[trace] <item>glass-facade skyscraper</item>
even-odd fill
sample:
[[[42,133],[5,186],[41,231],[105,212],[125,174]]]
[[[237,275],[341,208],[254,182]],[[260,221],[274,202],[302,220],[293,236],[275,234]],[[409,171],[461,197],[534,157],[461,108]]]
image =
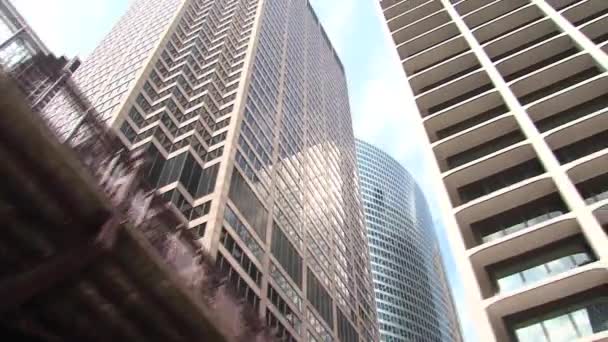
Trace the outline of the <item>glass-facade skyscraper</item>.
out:
[[[446,213],[447,232],[467,295],[467,303],[479,341],[604,341],[608,333],[608,267],[608,100],[608,0],[380,0],[380,5],[396,48],[395,59],[402,65],[419,111],[418,116],[430,143],[426,145],[437,161],[432,171],[444,190],[440,194],[440,202]]]
[[[363,218],[357,183],[355,149],[344,68],[307,0],[135,0],[126,14],[75,74],[76,81],[110,125],[116,128],[128,149],[145,151],[150,161],[145,170],[146,177],[164,196],[176,212],[189,222],[189,227],[200,239],[201,247],[214,256],[239,294],[253,306],[283,341],[375,341],[377,337],[376,315]],[[63,99],[58,98],[49,107],[60,106]]]
[[[438,243],[434,230],[432,218],[423,193],[412,177],[397,161],[381,150],[365,142],[356,140],[358,167],[366,222],[378,315],[380,327],[380,341],[387,342],[415,341],[420,342],[459,342],[461,338],[458,320],[446,279]]]

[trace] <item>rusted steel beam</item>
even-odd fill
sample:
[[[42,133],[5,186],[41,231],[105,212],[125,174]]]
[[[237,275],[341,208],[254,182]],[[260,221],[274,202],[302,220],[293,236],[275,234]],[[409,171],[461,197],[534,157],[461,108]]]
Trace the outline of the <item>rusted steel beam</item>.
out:
[[[104,249],[100,247],[97,243],[92,242],[85,243],[72,249],[49,258],[44,262],[29,270],[5,279],[0,280],[0,310],[0,314],[13,310],[25,303],[33,297],[43,292],[52,288],[69,277],[80,271],[85,267],[89,265],[104,253]]]
[[[115,331],[121,337],[121,341],[149,341],[153,340],[147,331],[141,329],[125,316],[118,306],[116,301],[111,298],[105,297],[99,290],[98,285],[85,278],[81,278],[76,285],[76,289],[74,295],[80,307],[86,308],[91,314],[95,318],[99,321],[103,321]]]
[[[78,302],[76,298],[76,287],[73,283],[58,290],[40,297],[33,301],[28,307],[32,311],[37,315],[38,320],[52,331],[63,337],[66,341],[78,341],[97,342],[120,341],[119,336],[112,331],[111,327],[95,318],[89,310]]]
[[[10,341],[41,342],[62,342],[66,339],[61,338],[53,331],[40,322],[35,315],[29,314],[23,315],[19,314],[19,315],[6,322],[0,326],[0,334],[5,340]]]
[[[164,306],[146,291],[145,284],[143,288],[134,282],[132,278],[114,262],[109,259],[105,259],[99,267],[100,270],[95,272],[88,272],[87,277],[92,282],[96,284],[100,292],[105,296],[114,300],[128,318],[141,328],[150,331],[158,340],[167,341],[194,341],[192,334],[192,330],[179,329],[181,318],[170,316],[170,312],[165,309]]]

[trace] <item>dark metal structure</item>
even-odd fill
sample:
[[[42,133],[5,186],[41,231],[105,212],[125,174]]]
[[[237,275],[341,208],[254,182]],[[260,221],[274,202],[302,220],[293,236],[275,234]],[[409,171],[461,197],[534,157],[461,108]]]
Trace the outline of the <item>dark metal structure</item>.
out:
[[[145,163],[143,156],[128,151],[114,134],[99,118],[98,114],[70,78],[76,64],[55,57],[43,49],[32,49],[30,44],[22,47],[31,53],[23,58],[8,58],[18,63],[3,63],[0,77],[0,218],[3,228],[0,243],[0,333],[24,339],[47,341],[267,341],[269,335],[257,316],[237,297],[209,258],[199,252],[200,248],[168,205],[146,183],[139,173]],[[62,111],[46,111],[50,100],[61,102]],[[25,42],[31,39],[14,40],[30,30],[20,29],[10,40]],[[0,46],[0,56],[7,56],[5,48],[13,43]]]

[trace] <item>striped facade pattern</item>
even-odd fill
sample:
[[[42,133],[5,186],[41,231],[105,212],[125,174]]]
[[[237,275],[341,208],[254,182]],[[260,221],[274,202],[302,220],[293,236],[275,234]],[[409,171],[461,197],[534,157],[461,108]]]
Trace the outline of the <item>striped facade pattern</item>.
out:
[[[443,202],[450,211],[448,232],[469,297],[469,304],[480,341],[571,341],[580,338],[592,341],[606,339],[606,300],[608,244],[608,180],[607,176],[608,154],[608,1],[595,0],[382,0],[380,4],[418,108],[422,124],[437,162],[438,176],[446,191]]]
[[[438,242],[434,230],[432,217],[422,191],[410,174],[394,159],[378,148],[357,139],[357,158],[365,216],[380,329],[380,341],[387,342],[413,341],[426,342],[461,342],[457,317],[446,278]]]
[[[120,132],[124,143],[129,149],[145,151],[150,161],[145,170],[148,181],[157,187],[177,214],[183,216],[205,250],[213,255],[238,293],[256,309],[282,341],[375,341],[377,334],[375,306],[362,212],[356,181],[355,149],[344,69],[307,0],[136,0],[125,15],[77,72],[75,78],[110,124]]]

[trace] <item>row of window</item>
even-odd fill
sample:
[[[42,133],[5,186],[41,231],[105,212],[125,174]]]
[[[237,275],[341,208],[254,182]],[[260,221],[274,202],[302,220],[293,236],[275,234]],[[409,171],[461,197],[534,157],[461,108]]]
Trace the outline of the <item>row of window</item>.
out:
[[[552,194],[529,202],[523,205],[517,207],[500,213],[488,218],[471,224],[471,228],[478,238],[478,243],[484,243],[492,241],[548,220],[561,215],[568,211],[566,205],[558,194]]]
[[[302,311],[302,299],[297,290],[288,280],[278,268],[271,261],[269,270],[270,274],[270,277],[274,280],[275,284],[279,287],[291,302],[298,310]]]
[[[596,203],[603,200],[608,199],[608,172],[585,181],[581,183],[577,184],[577,188],[587,203],[588,204]]]
[[[175,189],[162,193],[162,198],[168,202],[173,204],[175,208],[179,210],[187,220],[191,221],[199,218],[208,214],[210,209],[211,202],[209,201],[194,207],[190,203],[180,192],[176,187]]]
[[[298,342],[298,341],[269,309],[266,309],[266,325],[272,328],[271,332],[279,341],[284,342]]]
[[[272,242],[271,251],[274,256],[294,282],[300,287],[302,286],[302,258],[289,239],[285,235],[281,228],[275,223],[273,224],[272,237]]]
[[[468,119],[463,120],[442,129],[436,132],[438,139],[442,139],[460,132],[477,125],[499,116],[508,112],[508,107],[503,104],[503,105],[490,109],[474,116]]]
[[[224,229],[222,229],[220,240],[222,244],[234,259],[238,262],[241,267],[258,286],[261,286],[262,274],[259,270],[255,263],[251,261],[243,251],[240,246],[236,243],[233,237]]]
[[[459,188],[458,192],[463,203],[465,203],[516,183],[541,174],[545,172],[545,171],[538,159],[531,159],[487,177],[473,183],[468,184]]]
[[[325,321],[329,326],[333,326],[333,300],[329,294],[317,279],[313,272],[309,269],[307,273],[307,298],[320,315]]]
[[[177,181],[179,181],[193,198],[199,198],[207,195],[212,192],[216,182],[218,168],[217,164],[204,169],[192,154],[188,152],[183,153],[166,160],[160,152],[153,144],[149,144],[146,153],[149,161],[147,170],[143,172],[151,186],[159,188]]]
[[[338,331],[338,336],[342,342],[359,342],[359,336],[356,330],[353,326],[344,315],[341,310],[337,310],[338,316],[337,315]]]
[[[229,197],[232,202],[245,219],[264,242],[266,235],[267,222],[269,215],[268,211],[249,186],[238,170],[234,169],[232,174],[229,192]]]
[[[236,292],[239,296],[247,301],[256,311],[259,310],[260,299],[256,293],[230,264],[226,258],[222,255],[218,254],[216,261],[219,268],[226,276],[228,283]]]
[[[487,155],[505,148],[525,139],[521,131],[519,129],[500,136],[464,151],[453,155],[447,158],[446,161],[449,168],[452,169]]]
[[[283,316],[291,325],[296,332],[300,333],[301,325],[301,320],[288,304],[274,288],[269,284],[268,286],[267,297],[274,306]]]
[[[608,330],[608,299],[598,293],[605,293],[606,288],[598,288],[593,291],[579,295],[574,298],[566,299],[564,303],[551,303],[544,313],[531,315],[526,313],[520,314],[524,318],[507,318],[506,322],[513,339],[519,342],[553,342],[572,341]]]
[[[606,130],[588,137],[568,145],[555,150],[554,152],[560,163],[564,164],[606,148],[608,148],[608,130]]]
[[[552,244],[548,246],[507,261],[491,266],[488,270],[490,278],[494,280],[497,287],[497,292],[503,293],[515,290],[550,277],[567,271],[594,261],[595,257],[583,239],[579,238],[574,238]]]
[[[224,219],[229,225],[237,234],[247,247],[257,259],[260,262],[262,262],[264,251],[260,244],[256,240],[252,234],[242,221],[238,217],[229,205],[227,205],[224,214]]]

